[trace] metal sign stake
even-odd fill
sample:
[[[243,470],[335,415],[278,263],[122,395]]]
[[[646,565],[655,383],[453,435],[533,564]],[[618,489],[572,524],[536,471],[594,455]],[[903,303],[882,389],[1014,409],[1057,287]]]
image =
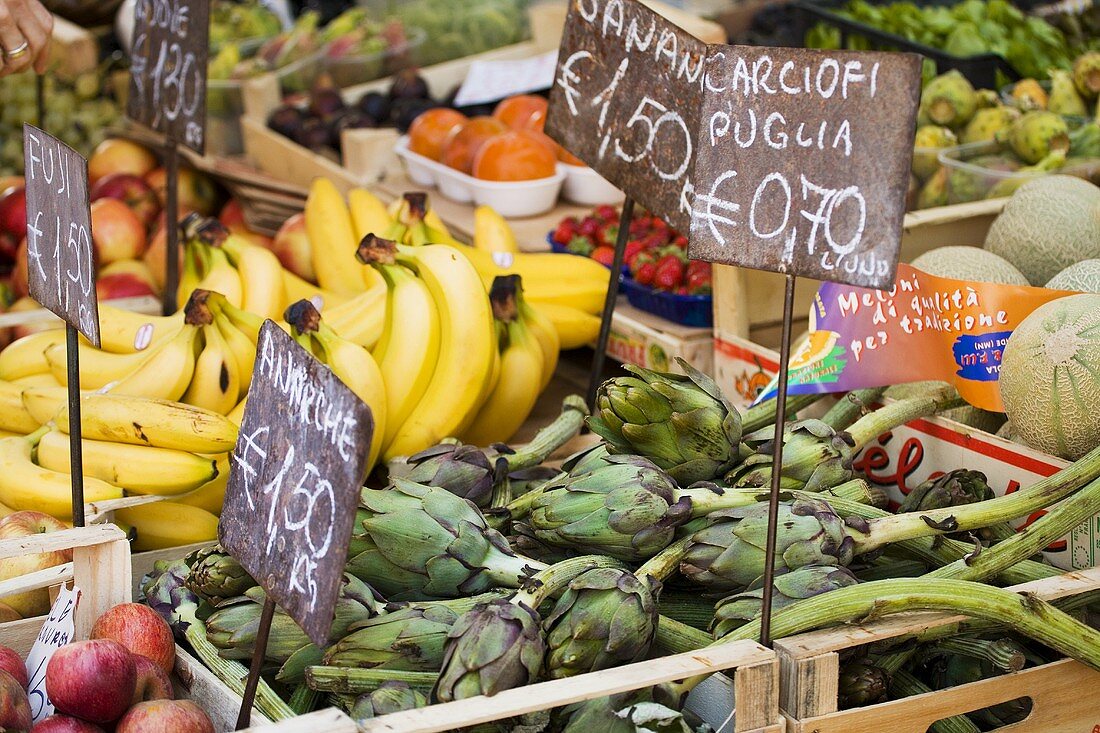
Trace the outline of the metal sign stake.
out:
[[[177,144],[168,137],[165,148],[166,190],[165,197],[165,218],[166,234],[165,287],[162,298],[163,315],[170,315],[178,309],[177,294],[179,279],[179,254],[180,250],[179,237],[178,192],[179,158]]]
[[[788,273],[785,278],[785,289],[784,310],[780,350],[780,358],[776,399],[776,415],[773,441],[772,466],[763,586],[760,643],[765,646],[770,646],[771,613],[774,590],[774,566],[776,550],[776,536],[781,479],[782,475],[783,437],[786,419],[786,405],[794,297],[796,276]]]
[[[276,607],[275,603],[269,598],[265,597],[264,603],[249,672],[235,729],[239,731],[250,726],[250,717],[268,644],[269,634]]]
[[[72,519],[74,527],[85,527],[84,497],[82,461],[82,430],[80,396],[79,341],[78,330],[66,322],[67,392],[69,419],[70,466],[72,499]]]
[[[619,291],[619,285],[625,252],[625,247],[629,237],[629,227],[633,217],[634,199],[628,196],[624,202],[620,217],[610,278],[602,315],[600,328],[591,370],[587,394],[587,402],[590,410],[594,409],[596,393],[600,384],[609,340],[613,314]]]
[[[43,130],[46,131],[45,120],[45,100],[44,79],[44,75],[36,75],[36,93],[37,113],[38,127]]]

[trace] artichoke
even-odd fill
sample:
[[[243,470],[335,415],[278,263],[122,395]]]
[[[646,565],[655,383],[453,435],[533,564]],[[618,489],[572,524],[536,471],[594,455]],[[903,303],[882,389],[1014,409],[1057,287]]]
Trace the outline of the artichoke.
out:
[[[641,560],[656,554],[674,539],[676,528],[691,518],[691,499],[676,501],[677,485],[670,475],[647,459],[636,456],[606,456],[590,460],[586,457],[581,463],[590,471],[578,474],[570,473],[547,483],[533,502],[527,522],[536,538],[551,545],[605,554],[622,560]]]
[[[852,478],[852,461],[855,453],[851,436],[845,431],[838,431],[820,420],[810,419],[785,423],[783,434],[782,476],[802,484],[807,491],[822,491]],[[770,486],[773,468],[774,427],[767,427],[745,436],[744,443],[755,452],[725,476],[729,486],[752,488]]]
[[[548,645],[547,670],[549,678],[565,677],[638,661],[646,657],[657,632],[658,611],[655,594],[648,584],[629,572],[611,568],[598,568],[584,572],[572,580],[544,622]]]
[[[369,583],[392,600],[469,596],[496,587],[517,587],[524,577],[546,567],[541,562],[516,556],[501,533],[488,527],[483,517],[473,504],[441,488],[424,486],[397,478],[391,487],[382,490],[364,489],[361,495],[360,528],[353,537],[346,570]]]
[[[963,505],[994,498],[994,493],[988,486],[986,477],[982,472],[958,469],[938,477],[925,481],[909,492],[899,507],[898,512],[913,512]]]
[[[421,604],[397,608],[387,613],[350,627],[349,633],[326,650],[323,660],[324,665],[359,668],[379,668],[410,671],[436,672],[442,663],[444,646],[447,636],[460,614],[443,604]]]
[[[693,729],[684,719],[683,714],[651,701],[651,687],[580,702],[563,707],[557,715],[560,729],[563,733],[633,733],[692,733]]]
[[[240,596],[258,584],[240,564],[237,560],[218,544],[191,552],[185,559],[190,569],[186,582],[188,587],[202,598],[215,605],[223,600]]]
[[[361,720],[377,717],[391,713],[428,706],[428,700],[422,693],[409,687],[406,683],[395,681],[389,681],[384,683],[374,691],[360,695],[353,704],[350,710],[351,717],[356,720]]]
[[[772,609],[778,610],[797,601],[839,588],[857,584],[858,580],[847,568],[831,565],[809,565],[775,576],[773,582]],[[717,639],[760,616],[763,603],[763,583],[761,578],[749,586],[747,590],[724,598],[716,604],[711,630]]]
[[[244,596],[222,602],[206,621],[207,638],[217,648],[222,657],[232,659],[247,659],[252,657],[266,595],[259,586],[247,590]],[[314,645],[294,620],[278,607],[273,618],[264,659],[282,664],[287,663],[279,673],[279,680],[291,683],[303,680],[305,667],[319,663],[322,656],[322,650]],[[343,637],[351,626],[383,613],[385,604],[366,583],[346,573],[336,604],[334,618],[329,637],[333,641]]]
[[[474,446],[467,445],[439,444],[407,458],[407,463],[413,467],[403,478],[424,485],[442,488],[471,502],[479,508],[486,508],[490,506],[495,483],[501,478],[495,470],[485,452]]]
[[[758,503],[752,506],[715,512],[708,516],[708,525],[694,534],[680,566],[681,573],[690,580],[716,590],[735,590],[749,585],[763,575],[768,527],[768,504]],[[843,520],[826,501],[804,498],[779,505],[776,540],[775,569],[779,573],[810,565],[848,565],[854,555],[855,543],[846,523],[859,520]]]
[[[885,701],[890,683],[890,676],[887,670],[872,664],[866,660],[859,660],[843,665],[840,671],[838,685],[838,707],[842,710],[874,704]]]
[[[155,562],[153,571],[142,578],[141,587],[144,602],[168,622],[177,636],[182,638],[188,625],[187,619],[193,618],[195,609],[201,600],[186,584],[189,568],[183,559],[169,561],[161,560]],[[190,610],[184,613],[180,611],[185,607]]]
[[[477,606],[463,615],[450,630],[445,649],[441,672],[433,691],[433,698],[444,702],[484,695],[492,695],[502,690],[522,686],[534,681],[542,665],[546,647],[537,613],[523,603],[501,600],[496,600]]]
[[[687,376],[656,372],[629,365],[624,367],[634,375],[605,381],[598,389],[594,411],[587,421],[589,427],[608,442],[612,453],[643,454],[683,485],[713,479],[728,471],[738,460],[738,445],[742,433],[740,416],[712,380],[680,359],[676,359]]]

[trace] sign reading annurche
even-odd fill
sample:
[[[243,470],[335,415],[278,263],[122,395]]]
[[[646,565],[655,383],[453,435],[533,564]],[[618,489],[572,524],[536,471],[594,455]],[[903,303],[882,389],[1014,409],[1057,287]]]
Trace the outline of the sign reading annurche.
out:
[[[914,54],[820,51],[714,45],[708,52],[694,172],[695,192],[688,254],[694,258],[876,288],[889,288],[894,282],[905,206],[920,85],[920,57]]]
[[[24,153],[26,194],[28,283],[30,297],[60,317],[98,347],[100,340],[95,262],[92,244],[87,182],[87,162],[80,154],[54,137],[28,124],[24,124]]]
[[[181,143],[200,154],[204,153],[206,116],[206,91],[209,25],[209,0],[137,0],[134,9],[134,28],[131,55],[131,80],[126,113],[130,118],[165,134],[170,141]]]
[[[674,228],[686,232],[690,225],[693,164],[703,91],[701,83],[707,46],[647,7],[631,0],[571,0],[563,35],[545,129],[549,135],[644,207],[663,216]]]
[[[269,598],[287,612],[318,646],[326,644],[344,569],[374,426],[370,409],[326,367],[309,354],[269,319],[260,330],[255,367],[246,409],[230,465],[230,473],[219,528],[220,542],[265,589]]]

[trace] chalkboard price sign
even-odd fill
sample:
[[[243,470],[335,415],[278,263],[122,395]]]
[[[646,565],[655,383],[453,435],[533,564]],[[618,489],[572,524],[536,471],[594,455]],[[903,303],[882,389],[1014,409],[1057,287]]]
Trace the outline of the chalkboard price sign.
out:
[[[209,24],[209,0],[138,0],[135,5],[133,41],[131,55],[131,79],[127,110],[128,117],[165,134],[170,141],[181,143],[200,154],[204,152],[206,115],[206,88]]]
[[[90,233],[91,227],[87,188],[87,162],[80,154],[52,136],[28,124],[24,124],[24,146],[27,226],[27,249],[29,294],[34,300],[60,317],[98,347],[100,338],[94,255]]]
[[[270,599],[286,611],[318,646],[326,643],[341,582],[374,427],[370,409],[326,367],[305,351],[270,319],[260,328],[255,368],[237,444],[231,456],[230,473],[219,528],[220,542],[265,589]]]
[[[695,191],[688,255],[705,260],[877,288],[889,288],[894,281],[905,207],[920,86],[920,57],[914,54],[845,52],[727,46],[713,46],[707,58],[702,112],[697,132],[699,144],[693,171]]]

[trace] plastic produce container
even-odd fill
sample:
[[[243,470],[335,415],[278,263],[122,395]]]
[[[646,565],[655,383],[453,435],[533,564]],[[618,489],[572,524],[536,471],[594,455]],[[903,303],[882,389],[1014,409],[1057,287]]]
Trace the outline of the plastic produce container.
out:
[[[636,308],[649,312],[671,321],[687,326],[709,328],[713,326],[713,295],[683,295],[655,289],[641,285],[625,274],[621,279],[621,289],[626,295],[629,303]]]
[[[405,29],[407,36],[406,44],[399,48],[385,50],[370,54],[351,56],[335,59],[326,57],[326,68],[336,86],[343,88],[353,86],[393,74],[405,68],[423,65],[421,51],[428,34],[422,29],[413,27]]]
[[[581,205],[594,206],[604,204],[618,205],[625,200],[625,194],[591,168],[583,166],[564,164],[559,164],[559,168],[564,170],[566,175],[562,191],[562,196],[569,201]]]
[[[956,204],[1010,195],[1020,185],[1029,180],[1051,174],[1073,175],[1095,181],[1100,170],[1100,161],[1095,158],[1070,158],[1062,168],[1050,171],[1013,171],[999,170],[988,157],[1001,155],[1007,148],[1001,144],[994,142],[978,142],[940,150],[939,162],[948,170],[947,188],[948,204]]]
[[[402,136],[395,147],[396,154],[404,161],[410,178],[415,183],[422,186],[435,186],[445,197],[458,202],[490,206],[505,217],[526,217],[544,213],[554,207],[566,176],[562,166],[558,164],[555,176],[527,181],[509,181],[501,182],[480,180],[408,150],[408,136]]]

